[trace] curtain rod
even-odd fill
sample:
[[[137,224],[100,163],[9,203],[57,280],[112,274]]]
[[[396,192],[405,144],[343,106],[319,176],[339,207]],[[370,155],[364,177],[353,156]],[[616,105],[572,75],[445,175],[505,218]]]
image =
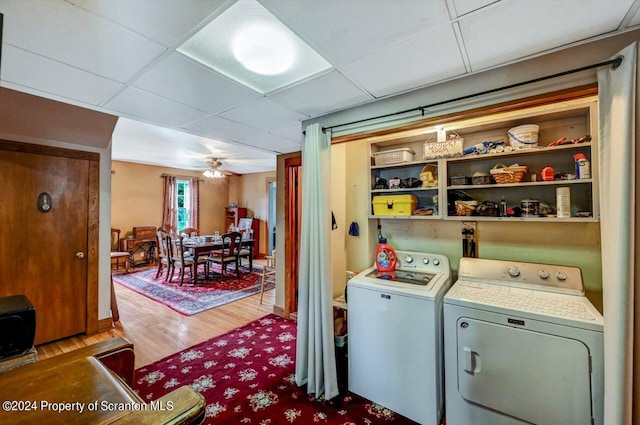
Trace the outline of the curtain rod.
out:
[[[422,106],[412,108],[396,112],[344,123],[326,127],[322,127],[322,131],[331,130],[337,128],[365,122],[404,114],[419,111],[424,116],[425,109],[472,98],[497,92],[543,81],[564,76],[607,65],[613,65],[614,70],[622,64],[623,60],[623,56],[619,56],[614,59],[603,62],[585,66],[583,67],[533,79],[480,92]]]
[[[175,177],[181,179],[190,179],[197,178],[199,182],[200,181],[204,183],[205,179],[198,178],[197,176],[190,176],[176,175],[164,173],[160,175],[161,178],[170,177]]]

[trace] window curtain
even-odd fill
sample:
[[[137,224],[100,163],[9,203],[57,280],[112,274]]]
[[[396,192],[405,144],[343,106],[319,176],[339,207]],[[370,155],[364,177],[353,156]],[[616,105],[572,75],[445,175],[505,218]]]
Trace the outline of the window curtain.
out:
[[[163,178],[163,196],[162,219],[162,227],[177,229],[177,191],[176,176],[164,175]]]
[[[330,170],[330,155],[331,141],[329,136],[323,133],[319,124],[312,124],[306,128],[306,135],[302,151],[303,176],[302,183],[302,215],[300,249],[298,315],[295,378],[298,386],[307,385],[307,392],[319,398],[323,395],[328,400],[338,395],[337,375],[336,371],[332,305],[333,286],[331,264],[331,251]]]
[[[625,58],[619,68],[606,67],[598,70],[599,100],[600,191],[604,333],[604,395],[604,424],[631,425],[632,421],[634,320],[634,290],[639,265],[635,260],[635,241],[638,237],[636,207],[636,151],[637,89],[637,45],[633,44],[619,53]]]
[[[200,217],[199,207],[200,203],[199,194],[199,186],[200,180],[197,178],[191,178],[189,183],[190,185],[190,198],[189,211],[190,211],[188,227],[199,229]]]

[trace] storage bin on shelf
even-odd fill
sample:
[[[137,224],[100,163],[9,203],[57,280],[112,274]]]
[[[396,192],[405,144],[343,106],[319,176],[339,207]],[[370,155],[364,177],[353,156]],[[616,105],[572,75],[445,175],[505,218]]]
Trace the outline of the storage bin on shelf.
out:
[[[539,125],[535,124],[528,124],[524,125],[518,126],[509,129],[507,133],[509,138],[509,142],[512,147],[516,149],[524,149],[535,148],[538,146],[539,130]]]
[[[471,177],[471,181],[473,185],[480,185],[491,184],[491,177],[489,174],[483,173],[473,173],[475,174]]]
[[[503,164],[496,164],[490,171],[491,175],[497,184],[518,183],[522,181],[527,172],[527,166],[513,165],[508,167]]]
[[[417,207],[418,201],[417,196],[410,194],[404,194],[402,195],[382,195],[374,196],[372,201],[373,207],[374,215],[385,216],[411,216],[413,212]]]
[[[450,177],[451,183],[451,185],[467,185],[471,184],[471,179],[470,177],[462,176],[452,176]]]
[[[376,166],[383,165],[387,165],[413,161],[415,153],[411,148],[399,148],[401,149],[386,150],[373,153],[375,164]]]

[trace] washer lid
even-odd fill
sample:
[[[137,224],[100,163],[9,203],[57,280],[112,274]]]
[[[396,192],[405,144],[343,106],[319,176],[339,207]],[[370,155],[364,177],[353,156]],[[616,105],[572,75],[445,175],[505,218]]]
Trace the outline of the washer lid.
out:
[[[376,269],[374,269],[367,273],[365,277],[387,281],[393,281],[410,284],[425,286],[429,284],[435,275],[431,273],[425,273],[413,271],[399,270],[388,272],[381,272]]]

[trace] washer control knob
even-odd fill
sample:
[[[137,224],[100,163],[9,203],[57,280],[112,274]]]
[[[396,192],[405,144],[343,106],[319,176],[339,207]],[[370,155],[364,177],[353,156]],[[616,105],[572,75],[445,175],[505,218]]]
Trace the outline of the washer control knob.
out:
[[[440,263],[441,262],[437,259],[434,259],[433,262],[434,265],[438,266]]]
[[[428,265],[430,261],[429,258],[424,258],[423,260],[423,264],[427,265],[427,263]]]
[[[556,275],[556,277],[558,280],[563,281],[567,279],[567,277],[566,273],[560,272],[559,271]]]
[[[410,264],[411,263],[413,262],[413,257],[412,257],[409,255],[408,254],[405,258],[405,262]]]
[[[519,269],[515,266],[510,266],[508,270],[508,274],[512,277],[516,277],[520,275],[520,273]]]
[[[538,271],[538,276],[542,279],[547,279],[549,276],[549,272],[545,270],[542,269]]]

